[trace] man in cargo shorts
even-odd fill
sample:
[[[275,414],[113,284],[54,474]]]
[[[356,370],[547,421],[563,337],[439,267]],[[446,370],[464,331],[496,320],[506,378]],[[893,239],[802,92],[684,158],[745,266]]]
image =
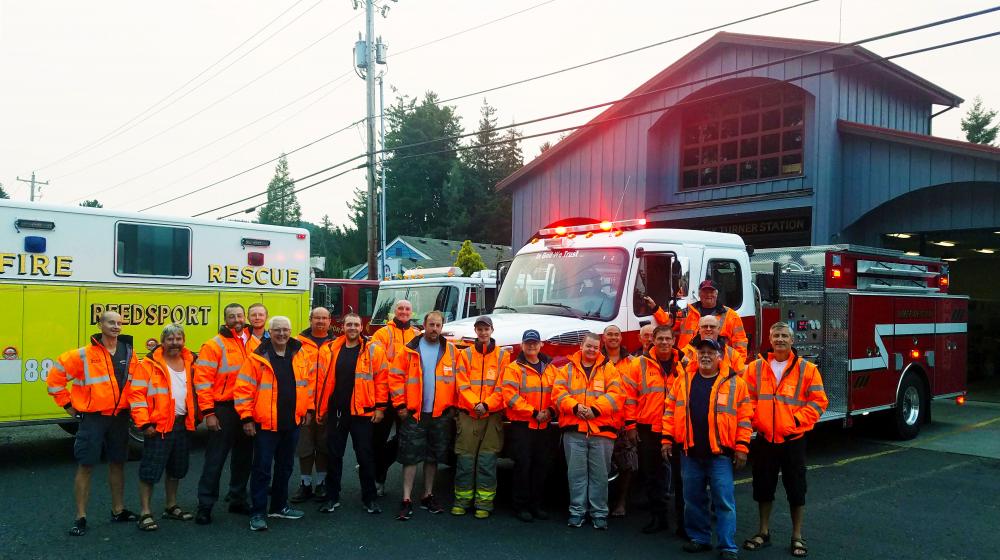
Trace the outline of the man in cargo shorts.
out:
[[[131,336],[121,335],[122,318],[118,313],[109,311],[100,316],[100,333],[93,335],[86,346],[63,353],[54,364],[47,379],[48,393],[71,416],[79,419],[79,426],[74,444],[74,455],[78,464],[74,482],[74,493],[76,504],[76,517],[69,534],[82,537],[87,531],[86,507],[89,498],[93,466],[100,462],[103,450],[109,464],[109,483],[112,501],[111,521],[116,522],[136,521],[137,515],[124,508],[124,466],[128,453],[129,404],[127,396],[138,362],[134,353]],[[67,387],[68,380],[72,380],[72,388]]]

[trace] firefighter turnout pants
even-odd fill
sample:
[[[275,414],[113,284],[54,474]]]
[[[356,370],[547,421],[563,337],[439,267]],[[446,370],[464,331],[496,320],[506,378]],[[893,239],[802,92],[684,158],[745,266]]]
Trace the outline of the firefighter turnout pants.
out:
[[[458,414],[455,450],[457,457],[455,476],[454,505],[466,508],[474,506],[477,510],[492,511],[497,487],[497,455],[503,447],[503,434],[502,415],[492,414],[484,418],[476,418],[464,412]]]

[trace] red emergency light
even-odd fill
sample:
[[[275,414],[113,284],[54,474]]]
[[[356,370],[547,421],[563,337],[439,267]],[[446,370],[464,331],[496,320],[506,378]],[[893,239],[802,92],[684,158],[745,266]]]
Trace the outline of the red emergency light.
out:
[[[920,350],[916,349],[912,349],[910,353],[911,358],[915,359],[919,359],[920,357]]]
[[[956,397],[956,404],[960,406],[965,405],[966,401],[966,396],[965,394],[961,394]]]
[[[615,221],[604,221],[588,224],[569,226],[560,226],[540,229],[538,233],[539,237],[555,237],[598,232],[610,232],[614,231],[617,233],[622,231],[641,228],[646,225],[647,220],[643,218],[635,219]]]

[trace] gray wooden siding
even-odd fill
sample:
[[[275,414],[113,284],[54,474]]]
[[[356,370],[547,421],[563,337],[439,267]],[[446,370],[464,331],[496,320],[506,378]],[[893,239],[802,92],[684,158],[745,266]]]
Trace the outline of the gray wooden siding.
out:
[[[679,110],[669,110],[609,123],[589,132],[566,149],[508,187],[514,191],[512,247],[519,248],[540,228],[559,219],[581,216],[624,219],[644,215],[648,209],[692,202],[705,202],[813,188],[815,207],[825,210],[813,213],[813,239],[826,240],[839,230],[836,225],[847,222],[838,205],[842,155],[836,121],[841,119],[926,134],[931,104],[902,96],[904,90],[869,77],[862,68],[847,74],[831,73],[791,82],[807,92],[803,176],[687,191],[679,189],[680,129]],[[725,80],[712,80],[646,96],[632,102],[626,111],[639,112],[672,105],[706,88],[722,91],[746,87],[745,78],[785,80],[832,67],[839,62],[831,54],[801,59],[747,72]],[[721,45],[669,79],[679,84],[792,56],[793,51],[734,45]]]

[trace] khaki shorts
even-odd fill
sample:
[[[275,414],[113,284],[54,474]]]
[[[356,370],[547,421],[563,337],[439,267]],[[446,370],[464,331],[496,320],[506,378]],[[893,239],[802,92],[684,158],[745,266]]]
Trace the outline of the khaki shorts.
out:
[[[302,427],[297,447],[297,456],[301,458],[317,455],[327,456],[328,454],[326,437],[327,429],[326,423],[321,425],[316,423],[315,420],[306,426]]]

